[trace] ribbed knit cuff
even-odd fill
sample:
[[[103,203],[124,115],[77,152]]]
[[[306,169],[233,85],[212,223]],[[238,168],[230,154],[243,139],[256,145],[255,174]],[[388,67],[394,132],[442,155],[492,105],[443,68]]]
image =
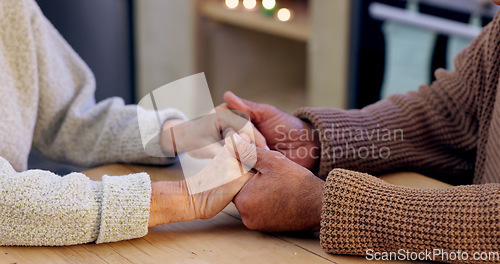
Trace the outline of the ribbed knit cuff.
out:
[[[151,190],[151,182],[148,173],[140,173],[131,175],[115,177],[105,176],[102,178],[103,192],[101,211],[101,221],[99,229],[99,234],[96,243],[106,243],[142,237],[146,235],[148,231],[148,223],[150,210]]]
[[[438,249],[448,252],[466,251],[471,256],[476,252],[496,252],[500,247],[500,234],[498,230],[500,220],[498,202],[500,198],[500,184],[462,186],[446,189],[423,189],[403,187],[392,185],[370,175],[346,170],[336,169],[330,173],[325,185],[321,227],[321,244],[325,251],[336,254],[367,255],[367,250],[374,252],[397,252],[401,250],[412,252],[421,252]],[[457,262],[448,260],[442,259],[446,262]]]

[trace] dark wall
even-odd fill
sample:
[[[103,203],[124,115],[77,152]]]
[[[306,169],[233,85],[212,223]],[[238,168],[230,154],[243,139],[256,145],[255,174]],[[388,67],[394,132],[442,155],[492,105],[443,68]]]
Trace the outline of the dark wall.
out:
[[[120,96],[128,103],[134,103],[134,91],[133,56],[133,48],[131,0],[36,0],[46,16],[90,67],[96,76],[97,84],[96,98],[98,101],[111,96]]]

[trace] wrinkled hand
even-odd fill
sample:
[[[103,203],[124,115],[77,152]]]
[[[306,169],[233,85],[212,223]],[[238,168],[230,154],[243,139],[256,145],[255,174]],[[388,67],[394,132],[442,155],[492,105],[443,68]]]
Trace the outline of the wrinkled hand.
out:
[[[172,156],[179,153],[186,153],[191,156],[197,158],[213,158],[222,148],[221,140],[225,138],[228,133],[238,133],[247,140],[262,148],[267,148],[265,139],[249,120],[246,114],[238,111],[232,111],[222,106],[215,108],[215,112],[193,120],[185,121],[176,119],[166,121],[163,126],[160,136],[160,142],[163,152],[168,153]]]
[[[240,98],[230,92],[224,93],[224,99],[229,109],[242,111],[248,114],[252,122],[265,138],[269,148],[279,151],[291,160],[310,170],[315,170],[319,163],[320,147],[319,136],[313,132],[311,125],[270,105],[257,103]]]
[[[242,221],[247,228],[267,232],[274,232],[308,230],[319,230],[321,218],[323,181],[315,176],[308,170],[288,159],[279,152],[257,148],[256,154],[256,163],[254,167],[258,173],[250,179],[233,200],[240,213]],[[240,160],[244,163],[255,161],[252,152],[240,153]]]
[[[194,209],[196,219],[204,219],[213,217],[226,207],[249,179],[256,173],[249,168],[243,169],[241,163],[236,157],[234,144],[236,144],[237,153],[243,152],[248,153],[255,153],[256,149],[255,145],[251,145],[236,134],[232,136],[235,141],[232,141],[231,136],[226,138],[224,149],[215,157],[213,161],[196,176],[185,180],[191,192],[200,186],[196,186],[201,182],[204,186],[208,182],[212,183],[215,182],[226,183],[217,187],[198,193],[191,195],[192,206]],[[248,160],[249,164],[255,164],[256,160],[252,161]]]
[[[245,173],[241,169],[241,163],[236,159],[236,155],[229,152],[234,150],[233,141],[236,145],[236,149],[241,150],[246,147],[246,153],[252,153],[252,146],[235,134],[226,138],[224,147],[204,169],[194,176],[185,180],[176,182],[153,182],[149,226],[161,225],[161,224],[210,218],[216,215],[229,204],[244,185],[255,174],[251,170]],[[211,184],[220,177],[230,177],[231,181],[199,193],[192,194],[190,188],[197,187],[193,185]],[[234,141],[230,138],[233,137]]]

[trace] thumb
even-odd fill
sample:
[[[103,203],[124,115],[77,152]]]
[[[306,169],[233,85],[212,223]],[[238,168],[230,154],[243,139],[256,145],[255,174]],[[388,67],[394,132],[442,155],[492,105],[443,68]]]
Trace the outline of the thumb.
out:
[[[223,99],[226,103],[227,107],[234,110],[238,110],[242,111],[246,113],[250,116],[251,121],[255,123],[259,123],[263,119],[262,115],[266,113],[266,109],[267,105],[258,103],[243,99],[237,96],[233,93],[229,91],[224,93]]]
[[[238,134],[235,134],[230,137],[226,137],[226,144],[230,153],[243,164],[260,172],[264,172],[269,170],[269,162],[272,162],[273,158],[273,151],[268,150],[256,147],[255,145],[249,143],[241,138]]]

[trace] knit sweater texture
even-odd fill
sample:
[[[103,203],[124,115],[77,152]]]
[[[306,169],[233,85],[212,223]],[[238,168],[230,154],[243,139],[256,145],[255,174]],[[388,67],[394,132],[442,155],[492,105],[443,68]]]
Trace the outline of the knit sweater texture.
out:
[[[47,171],[27,170],[27,158],[32,145],[45,157],[55,160],[87,166],[116,162],[133,162],[153,164],[164,164],[172,160],[149,157],[144,151],[138,126],[137,106],[125,106],[122,99],[112,98],[96,104],[94,97],[95,80],[87,66],[65,41],[45,17],[33,0],[0,0],[0,206],[0,245],[67,245],[94,242],[101,243],[141,237],[147,233],[151,190],[150,177],[145,173],[115,177],[104,176],[102,182],[94,182],[81,173],[73,173],[62,177]],[[159,113],[161,119],[185,117],[179,111],[167,109]],[[144,131],[144,138],[154,138],[159,132],[157,123]],[[143,110],[144,119],[150,118],[153,125],[157,120],[156,113]]]
[[[379,252],[396,252],[400,249],[416,252],[439,249],[449,252],[466,251],[471,257],[474,252],[500,252],[500,122],[500,95],[498,91],[500,71],[500,16],[498,15],[467,48],[455,58],[455,71],[437,70],[435,74],[437,79],[432,85],[422,85],[417,92],[395,95],[359,110],[346,110],[319,108],[300,108],[296,115],[312,124],[321,134],[322,151],[320,163],[319,176],[327,179],[324,191],[324,202],[321,227],[321,244],[327,252],[338,254],[366,255],[368,250]],[[391,171],[417,171],[460,186],[449,189],[423,189],[394,186],[369,175],[377,175]],[[475,263],[471,259],[464,261],[442,258],[446,262]],[[497,258],[489,262],[500,262]]]

